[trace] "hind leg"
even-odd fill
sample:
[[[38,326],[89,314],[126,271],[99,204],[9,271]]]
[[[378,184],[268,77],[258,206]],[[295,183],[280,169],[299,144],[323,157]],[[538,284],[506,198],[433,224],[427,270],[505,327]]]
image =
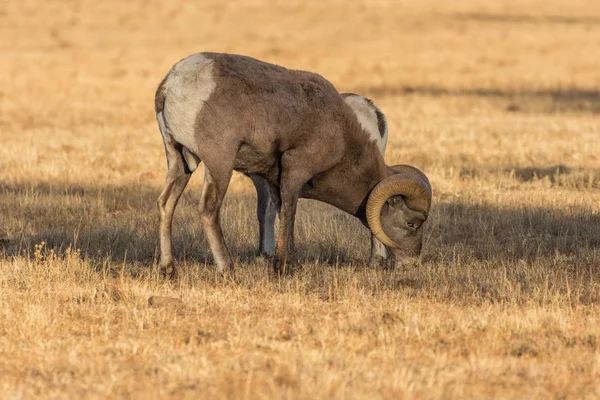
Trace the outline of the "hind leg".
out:
[[[160,242],[160,265],[162,270],[166,273],[171,269],[171,277],[176,277],[177,272],[173,262],[172,247],[172,224],[174,212],[180,197],[189,181],[192,172],[188,169],[183,158],[181,146],[167,136],[164,140],[167,158],[168,170],[164,186],[162,191],[158,199],[158,206],[160,214],[160,226],[159,230]]]
[[[229,253],[225,243],[219,219],[221,206],[232,174],[232,167],[218,168],[209,169],[205,162],[205,169],[204,182],[200,200],[200,214],[204,230],[217,266],[218,272],[223,273],[227,270],[233,269]]]
[[[272,257],[275,253],[275,220],[280,207],[280,201],[279,196],[275,188],[271,186],[267,180],[260,176],[251,174],[250,177],[257,191],[257,217],[259,224],[259,255],[265,257]]]

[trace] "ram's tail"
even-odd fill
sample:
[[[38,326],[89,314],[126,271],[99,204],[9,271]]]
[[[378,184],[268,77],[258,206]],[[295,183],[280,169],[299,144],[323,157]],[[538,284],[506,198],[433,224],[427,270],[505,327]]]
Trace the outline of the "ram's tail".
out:
[[[168,77],[165,77],[160,84],[157,89],[155,96],[155,110],[156,114],[162,113],[164,111],[164,107],[166,96],[166,89],[165,85],[167,78]]]
[[[194,154],[186,147],[176,141],[170,131],[164,112],[166,93],[165,83],[167,78],[165,78],[158,87],[155,97],[155,109],[157,121],[167,152],[171,149],[180,153],[186,165],[187,169],[191,172],[196,170],[200,162],[199,157]]]

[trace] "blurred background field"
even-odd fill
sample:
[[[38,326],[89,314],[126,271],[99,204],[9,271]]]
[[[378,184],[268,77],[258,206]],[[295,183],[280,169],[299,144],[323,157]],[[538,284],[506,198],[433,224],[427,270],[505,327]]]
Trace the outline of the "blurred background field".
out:
[[[171,2],[145,1],[58,1],[4,0],[0,6],[0,392],[8,398],[42,397],[383,398],[529,397],[592,398],[600,396],[600,127],[600,3],[591,0],[413,1],[404,0]],[[157,199],[166,171],[166,159],[153,112],[153,91],[174,62],[197,50],[240,53],[292,68],[319,72],[340,90],[360,93],[373,99],[386,113],[390,130],[386,162],[413,164],[428,173],[434,189],[434,202],[421,266],[410,270],[386,271],[367,269],[368,235],[357,221],[326,205],[302,201],[297,224],[297,247],[304,269],[296,275],[277,280],[255,256],[257,241],[254,188],[245,176],[234,174],[222,217],[228,244],[236,257],[236,273],[226,279],[216,277],[197,211],[202,178],[197,172],[184,195],[175,219],[175,251],[185,274],[179,283],[166,282],[157,275]],[[147,297],[158,294],[181,298],[183,305],[157,309],[147,306]]]

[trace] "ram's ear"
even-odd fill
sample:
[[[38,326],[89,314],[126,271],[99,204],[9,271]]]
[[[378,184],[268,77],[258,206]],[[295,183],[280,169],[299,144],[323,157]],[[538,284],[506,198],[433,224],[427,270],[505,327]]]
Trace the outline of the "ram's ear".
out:
[[[386,200],[386,204],[390,207],[395,208],[399,208],[404,206],[404,199],[399,195],[395,196],[393,196],[389,198]]]

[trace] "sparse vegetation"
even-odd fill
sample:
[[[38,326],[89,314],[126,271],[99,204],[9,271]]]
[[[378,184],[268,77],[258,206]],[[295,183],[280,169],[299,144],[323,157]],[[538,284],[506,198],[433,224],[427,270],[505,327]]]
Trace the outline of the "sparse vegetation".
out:
[[[592,1],[477,1],[430,2],[346,1],[270,3],[264,0],[175,4],[167,2],[47,2],[25,0],[0,3],[0,383],[1,397],[266,398],[595,398],[600,396],[600,84],[598,76],[600,5]],[[200,224],[197,207],[202,178],[194,175],[176,214],[175,252],[184,272],[178,283],[161,279],[157,265],[157,199],[166,170],[163,148],[153,112],[153,93],[172,62],[199,50],[235,52],[325,75],[341,90],[372,96],[385,112],[390,126],[387,162],[412,164],[426,171],[434,188],[434,202],[428,223],[422,266],[394,271],[367,269],[368,232],[355,220],[326,205],[301,200],[295,240],[303,268],[298,274],[277,278],[255,256],[258,235],[253,188],[247,177],[234,175],[222,214],[227,240],[237,258],[234,275],[217,277]]]

